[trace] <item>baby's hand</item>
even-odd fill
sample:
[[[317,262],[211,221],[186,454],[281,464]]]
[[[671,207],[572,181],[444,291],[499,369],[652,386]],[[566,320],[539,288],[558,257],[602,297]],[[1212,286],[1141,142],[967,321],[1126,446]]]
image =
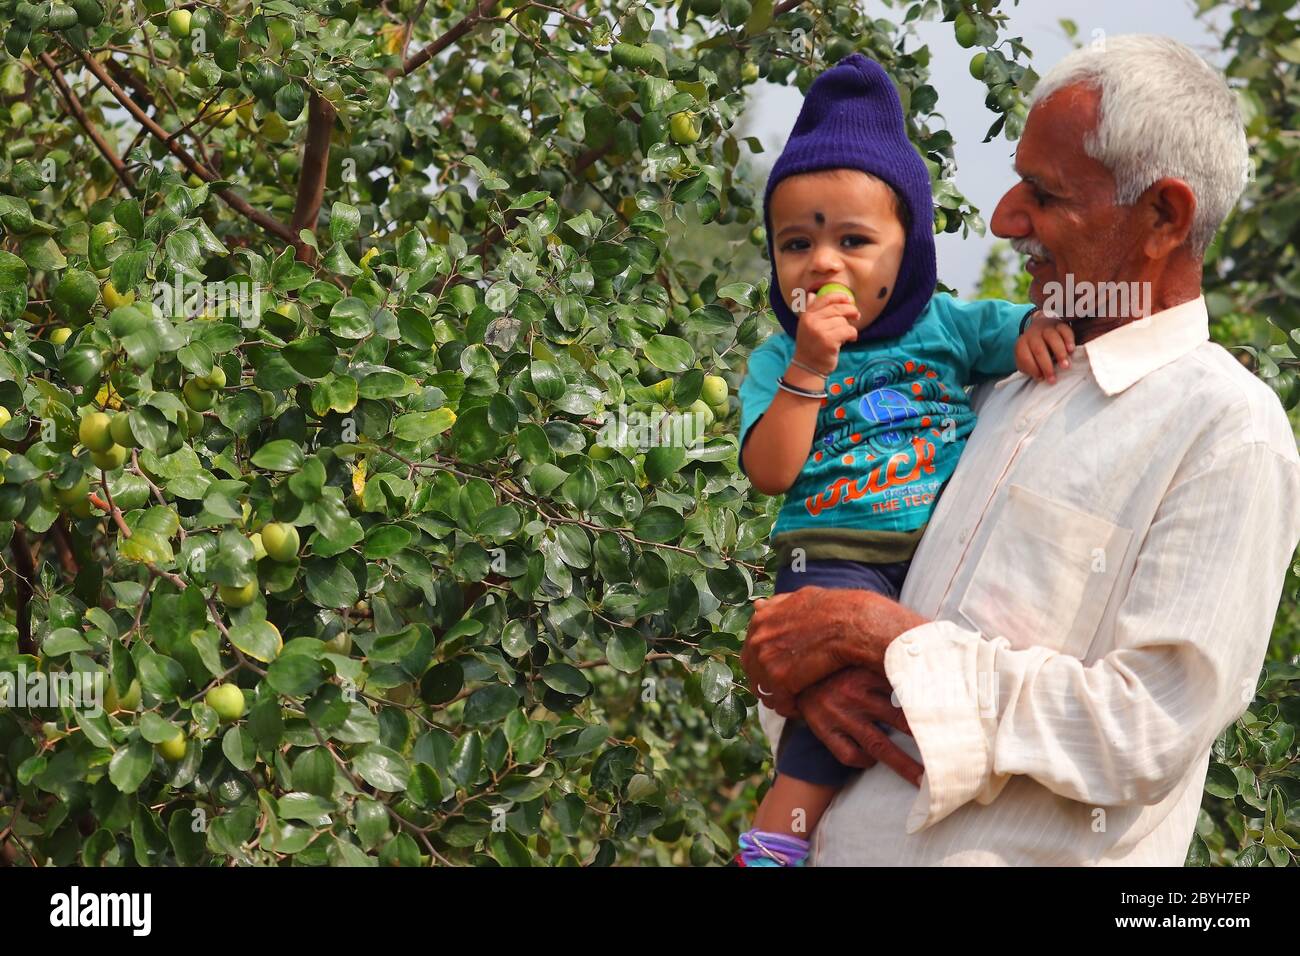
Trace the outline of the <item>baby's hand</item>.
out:
[[[850,296],[842,292],[830,292],[813,299],[806,311],[798,317],[795,358],[815,368],[833,371],[837,366],[839,353],[843,345],[856,339],[859,331],[851,324],[860,317],[860,313]]]
[[[1057,318],[1038,315],[1030,324],[1023,335],[1018,339],[1015,349],[1016,364],[1019,371],[1034,379],[1045,379],[1050,384],[1056,381],[1053,357],[1065,370],[1070,367],[1068,355],[1073,351],[1075,344],[1073,332],[1069,324]]]

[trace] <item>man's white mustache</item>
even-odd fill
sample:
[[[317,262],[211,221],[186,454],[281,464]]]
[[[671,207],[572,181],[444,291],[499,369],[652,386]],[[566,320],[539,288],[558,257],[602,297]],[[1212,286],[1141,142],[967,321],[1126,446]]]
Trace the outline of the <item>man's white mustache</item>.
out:
[[[1020,254],[1044,260],[1051,260],[1051,255],[1044,245],[1034,240],[1022,238],[1010,240],[1010,244],[1014,251]]]

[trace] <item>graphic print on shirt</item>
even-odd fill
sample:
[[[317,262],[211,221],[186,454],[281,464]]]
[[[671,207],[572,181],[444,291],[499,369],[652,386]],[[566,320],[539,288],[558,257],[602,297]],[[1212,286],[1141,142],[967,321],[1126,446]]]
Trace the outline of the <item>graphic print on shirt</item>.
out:
[[[866,497],[872,513],[879,514],[928,508],[941,482],[935,475],[936,441],[942,441],[947,414],[953,411],[948,388],[935,370],[911,359],[876,358],[839,382],[829,382],[818,421],[820,438],[811,457],[814,471],[825,473],[833,470],[838,477],[823,486],[821,492],[805,497],[805,510],[813,517]]]

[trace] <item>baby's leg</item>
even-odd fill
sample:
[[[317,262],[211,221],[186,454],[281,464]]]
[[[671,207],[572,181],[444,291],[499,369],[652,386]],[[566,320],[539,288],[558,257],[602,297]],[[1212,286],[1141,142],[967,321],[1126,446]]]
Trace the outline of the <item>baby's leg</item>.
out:
[[[771,788],[767,792],[754,817],[753,828],[760,831],[784,833],[807,840],[838,791],[838,786],[811,783],[778,773]]]

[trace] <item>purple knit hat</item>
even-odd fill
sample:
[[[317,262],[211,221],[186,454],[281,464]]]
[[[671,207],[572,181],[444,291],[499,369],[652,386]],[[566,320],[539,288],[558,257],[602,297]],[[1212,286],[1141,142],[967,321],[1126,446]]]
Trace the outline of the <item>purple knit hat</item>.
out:
[[[856,52],[820,74],[809,89],[789,139],[768,178],[764,199],[764,213],[769,257],[772,265],[769,301],[786,332],[796,337],[797,317],[785,303],[777,277],[769,203],[775,187],[787,176],[832,168],[860,169],[892,185],[910,209],[911,221],[898,278],[886,307],[877,319],[844,347],[852,348],[880,339],[896,338],[910,329],[936,290],[936,269],[930,177],[923,159],[907,137],[900,100],[890,78],[878,63]]]

